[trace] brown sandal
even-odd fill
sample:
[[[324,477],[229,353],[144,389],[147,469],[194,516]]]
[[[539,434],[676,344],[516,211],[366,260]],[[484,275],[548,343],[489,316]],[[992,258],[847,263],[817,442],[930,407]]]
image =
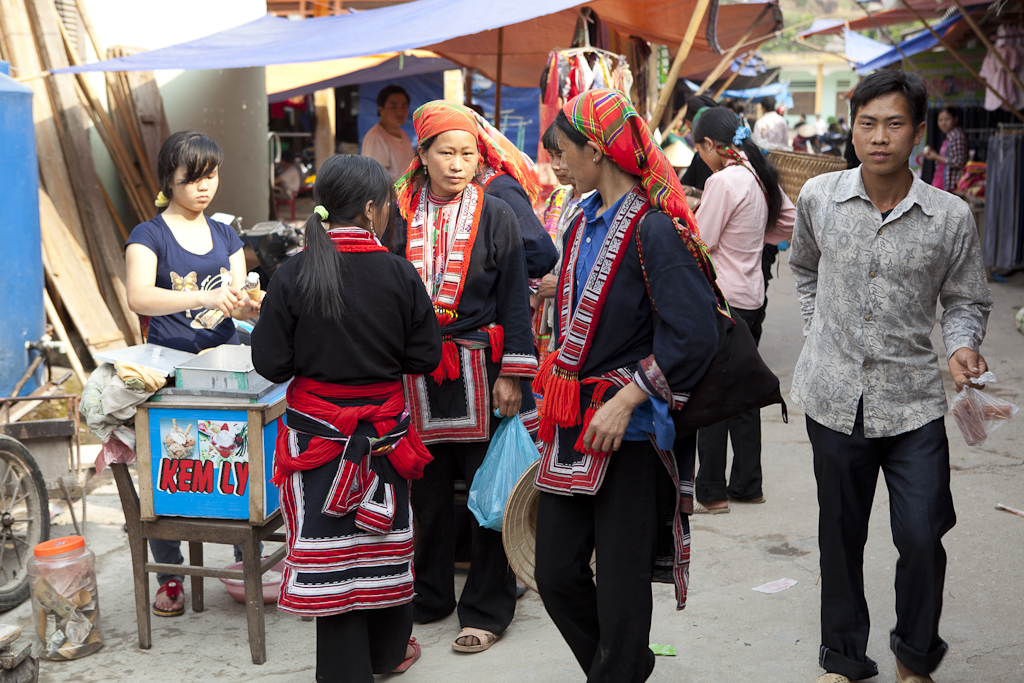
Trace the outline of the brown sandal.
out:
[[[488,631],[471,627],[464,627],[451,646],[455,652],[474,653],[485,651],[490,648],[500,637]],[[458,642],[465,638],[474,638],[478,641],[476,645],[465,645]]]

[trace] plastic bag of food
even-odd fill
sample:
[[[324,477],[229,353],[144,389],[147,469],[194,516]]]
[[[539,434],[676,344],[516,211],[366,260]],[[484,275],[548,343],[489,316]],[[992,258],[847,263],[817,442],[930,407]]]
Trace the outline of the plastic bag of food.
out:
[[[1009,420],[1019,410],[1018,406],[1001,399],[989,395],[971,386],[964,386],[953,399],[951,411],[968,445],[973,446],[981,445],[989,436]],[[977,379],[971,378],[971,383],[979,385],[995,383],[996,379],[992,372],[985,372]]]

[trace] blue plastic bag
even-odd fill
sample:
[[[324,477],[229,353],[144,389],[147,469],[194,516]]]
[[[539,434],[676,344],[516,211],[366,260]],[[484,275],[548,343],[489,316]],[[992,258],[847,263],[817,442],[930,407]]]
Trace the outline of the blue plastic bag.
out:
[[[476,473],[468,495],[468,507],[482,527],[501,532],[505,507],[513,488],[521,476],[539,457],[538,450],[518,415],[504,418],[492,438],[483,462]]]

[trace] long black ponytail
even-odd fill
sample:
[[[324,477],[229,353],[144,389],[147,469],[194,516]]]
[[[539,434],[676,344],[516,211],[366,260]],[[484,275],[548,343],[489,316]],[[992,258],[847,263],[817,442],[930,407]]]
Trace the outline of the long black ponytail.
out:
[[[693,141],[698,144],[709,138],[714,143],[726,146],[733,144],[733,139],[737,134],[738,129],[747,125],[734,113],[723,106],[704,111],[696,120],[693,129]],[[782,209],[782,197],[777,172],[768,162],[758,147],[748,135],[739,145],[764,186],[767,196],[769,213],[766,229],[771,230],[775,226]]]
[[[372,227],[363,216],[367,202],[372,201],[375,208],[374,224],[383,220],[387,225],[385,239],[390,236],[395,203],[393,183],[386,169],[374,159],[355,155],[336,155],[327,159],[317,174],[313,192],[315,205],[325,207],[331,227],[358,226],[368,230]],[[327,234],[320,216],[315,211],[305,223],[305,247],[303,261],[297,277],[298,286],[306,298],[306,311],[316,312],[330,320],[340,321],[344,307],[342,267],[341,258]]]

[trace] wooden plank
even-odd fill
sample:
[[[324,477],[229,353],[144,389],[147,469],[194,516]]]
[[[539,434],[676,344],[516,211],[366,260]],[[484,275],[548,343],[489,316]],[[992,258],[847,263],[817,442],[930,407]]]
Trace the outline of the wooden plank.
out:
[[[33,116],[40,169],[41,184],[50,196],[58,214],[68,229],[71,236],[82,249],[87,249],[88,245],[73,190],[73,186],[45,79],[37,78],[25,82],[33,91]],[[43,69],[37,49],[26,5],[23,0],[0,0],[0,13],[3,17],[8,56],[19,78],[31,76],[42,73]]]
[[[248,478],[249,522],[255,525],[263,524],[266,512],[264,508],[264,491],[265,487],[264,470],[264,464],[263,423],[261,410],[247,410],[248,445],[248,457],[249,461]]]
[[[73,75],[57,75],[46,78],[54,110],[59,114],[71,177],[75,184],[87,236],[95,247],[95,259],[93,266],[106,303],[124,337],[133,344],[142,344],[139,317],[130,310],[127,299],[125,260],[114,223],[103,199],[89,141],[86,113],[80,105]],[[65,50],[63,25],[52,0],[27,0],[26,5],[35,30],[41,63],[47,70],[70,66]]]
[[[57,336],[66,345],[66,354],[72,367],[84,389],[89,375],[85,371],[75,350],[72,344],[69,336],[60,318],[48,292],[44,288],[44,306],[47,317],[52,325]]]
[[[92,353],[126,346],[124,339],[108,309],[99,304],[101,297],[87,256],[73,239],[49,197],[44,191],[40,190],[40,218],[44,263],[48,277],[59,295],[70,318]],[[95,338],[103,341],[89,346],[89,340]]]
[[[158,178],[157,161],[160,148],[170,134],[162,97],[153,71],[132,71],[109,74],[117,77],[121,89],[127,93],[126,103],[131,109],[135,124],[139,130],[150,171],[154,180]],[[140,47],[114,46],[108,50],[107,57],[112,58],[130,55],[143,51]]]
[[[138,408],[135,419],[136,439],[137,469],[139,480],[139,494],[140,518],[144,521],[156,521],[154,508],[153,485],[150,442],[150,417],[148,407],[144,404]],[[158,451],[157,457],[161,457]]]

